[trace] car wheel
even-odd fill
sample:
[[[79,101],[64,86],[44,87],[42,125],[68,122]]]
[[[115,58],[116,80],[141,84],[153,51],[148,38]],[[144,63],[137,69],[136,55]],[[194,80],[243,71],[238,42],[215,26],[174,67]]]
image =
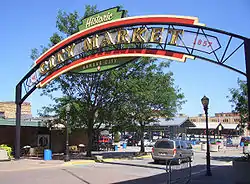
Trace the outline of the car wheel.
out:
[[[154,160],[154,163],[157,164],[159,163],[159,160]]]

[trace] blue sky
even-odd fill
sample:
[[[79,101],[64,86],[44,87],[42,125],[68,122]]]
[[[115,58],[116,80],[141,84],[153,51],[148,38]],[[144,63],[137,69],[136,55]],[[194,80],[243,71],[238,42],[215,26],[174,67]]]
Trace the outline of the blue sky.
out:
[[[44,1],[25,0],[21,1],[17,0],[1,1],[0,11],[1,25],[0,34],[1,32],[1,42],[0,46],[1,64],[0,81],[2,85],[0,89],[0,101],[14,101],[15,97],[15,86],[19,81],[28,71],[32,63],[30,57],[31,49],[48,43],[48,39],[53,33],[57,31],[55,26],[57,13],[60,9],[69,12],[76,10],[83,16],[85,4],[97,5],[98,9],[102,10],[119,5],[123,5],[124,9],[129,10],[129,16],[163,14],[190,16],[194,16],[198,17],[200,22],[205,24],[209,27],[220,29],[242,35],[246,37],[250,38],[250,25],[249,21],[250,15],[250,0],[244,0],[239,1],[229,0],[211,0],[207,1],[195,0],[178,0],[174,1],[164,0],[153,1],[147,0],[104,0],[106,1],[94,0],[89,1],[75,0],[68,1],[62,0]],[[174,74],[175,84],[181,88],[185,95],[187,101],[180,112],[192,116],[196,115],[203,112],[200,101],[204,94],[210,98],[210,105],[209,114],[212,115],[216,112],[227,112],[232,110],[231,105],[226,97],[229,94],[228,89],[237,87],[237,78],[244,79],[245,77],[235,72],[208,62],[200,60],[187,60],[186,63],[173,62],[170,69]],[[41,90],[37,90],[26,100],[32,103],[32,110],[33,116],[37,116],[37,110],[52,102],[46,97],[40,96]],[[244,69],[244,59],[243,52],[234,56],[229,62]]]

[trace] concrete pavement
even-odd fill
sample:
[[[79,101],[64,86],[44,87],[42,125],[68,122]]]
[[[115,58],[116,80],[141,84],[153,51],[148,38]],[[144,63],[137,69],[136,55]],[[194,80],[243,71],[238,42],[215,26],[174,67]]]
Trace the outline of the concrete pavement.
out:
[[[18,171],[29,170],[40,169],[44,169],[49,168],[62,166],[64,163],[65,162],[56,160],[46,161],[38,159],[34,160],[30,159],[21,159],[19,160],[14,160],[7,162],[1,162],[0,165],[0,172],[11,172]]]
[[[110,158],[102,160],[105,162],[98,163],[93,160],[74,160],[65,164],[63,161],[51,160],[53,161],[34,160],[24,159],[16,161],[6,162],[0,163],[0,179],[1,183],[8,184],[16,183],[18,181],[19,184],[34,184],[54,183],[67,184],[65,183],[78,184],[89,183],[94,184],[117,183],[126,184],[139,183],[148,184],[152,183],[157,184],[166,183],[167,177],[165,169],[166,168],[165,164],[154,164],[152,159],[148,155],[140,158],[132,159],[112,159]],[[201,183],[212,183],[231,184],[232,180],[230,177],[231,175],[231,160],[236,156],[241,156],[240,152],[229,151],[225,153],[221,152],[211,153],[211,160],[213,177],[205,177],[206,165],[205,152],[196,152],[194,161],[192,164],[192,183],[196,184]]]

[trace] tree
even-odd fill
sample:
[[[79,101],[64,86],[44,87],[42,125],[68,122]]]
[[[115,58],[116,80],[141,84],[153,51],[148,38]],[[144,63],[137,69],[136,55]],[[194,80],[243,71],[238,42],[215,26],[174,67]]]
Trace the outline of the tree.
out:
[[[240,131],[242,134],[245,128],[245,127],[250,128],[248,122],[249,122],[248,117],[248,95],[247,82],[242,80],[239,80],[238,78],[238,83],[239,87],[238,89],[234,88],[229,89],[230,94],[231,95],[226,97],[230,98],[229,101],[230,102],[232,103],[232,107],[234,108],[233,112],[236,112],[240,114]],[[248,123],[248,127],[247,125]]]
[[[71,129],[80,128],[86,128],[88,136],[87,156],[91,156],[93,141],[93,131],[100,128],[101,124],[111,124],[115,125],[128,124],[132,122],[139,122],[141,126],[141,136],[147,123],[153,121],[152,117],[162,115],[170,117],[176,112],[177,107],[181,105],[183,96],[178,89],[173,87],[173,81],[171,73],[164,74],[162,69],[169,66],[169,63],[159,65],[155,64],[151,58],[141,58],[138,60],[128,64],[121,68],[99,73],[87,74],[65,73],[52,81],[42,90],[42,95],[50,96],[56,103],[48,107],[43,108],[43,115],[51,113],[55,114],[61,119],[65,119],[65,104],[71,103],[70,122]],[[48,48],[58,43],[64,38],[77,32],[78,30],[77,26],[80,21],[80,17],[77,12],[69,13],[59,11],[57,18],[56,26],[58,29],[59,33],[54,33],[50,38],[50,42],[47,47],[42,47],[41,52],[37,49],[33,49],[31,58],[35,59]],[[96,6],[86,6],[84,17],[91,15],[98,12]],[[53,96],[53,91],[61,91],[63,96],[59,98]]]
[[[185,101],[183,100],[185,96],[181,93],[179,88],[174,86],[174,81],[172,77],[173,74],[170,72],[165,73],[162,71],[168,67],[170,63],[165,61],[158,64],[155,61],[155,59],[149,58],[142,58],[133,68],[137,68],[135,72],[124,80],[121,82],[127,87],[126,92],[127,100],[122,102],[124,102],[123,106],[125,106],[127,110],[127,114],[126,117],[130,117],[140,128],[141,148],[141,152],[145,152],[144,143],[144,136],[145,126],[152,122],[157,121],[157,118],[160,117],[170,118],[174,116],[177,111]]]

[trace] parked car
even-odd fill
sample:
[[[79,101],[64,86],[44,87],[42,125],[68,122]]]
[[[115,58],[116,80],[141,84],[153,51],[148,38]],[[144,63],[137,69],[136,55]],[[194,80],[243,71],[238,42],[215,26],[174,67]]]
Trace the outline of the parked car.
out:
[[[148,139],[144,139],[144,145],[145,147],[149,147],[150,145],[150,141]],[[139,141],[138,144],[138,146],[141,146],[141,141]]]
[[[162,139],[157,141],[152,149],[152,157],[155,163],[156,163],[162,160],[163,161],[167,161],[172,159],[176,159],[175,160],[177,164],[181,164],[182,162],[183,161],[189,159],[193,160],[193,155],[194,157],[193,151],[188,145],[186,142],[187,141],[178,140]]]
[[[191,141],[187,141],[186,139],[186,143],[188,147],[188,149],[193,149],[192,142]]]
[[[233,146],[233,142],[232,139],[228,138],[226,140],[226,146],[229,147]]]
[[[154,140],[150,141],[149,146],[149,147],[153,147],[155,144],[156,142],[157,141]]]
[[[130,146],[137,146],[139,141],[133,138],[129,138],[127,142],[127,145]]]
[[[100,137],[100,139],[98,141],[99,145],[101,143],[112,143],[112,139],[108,137],[104,136]]]

